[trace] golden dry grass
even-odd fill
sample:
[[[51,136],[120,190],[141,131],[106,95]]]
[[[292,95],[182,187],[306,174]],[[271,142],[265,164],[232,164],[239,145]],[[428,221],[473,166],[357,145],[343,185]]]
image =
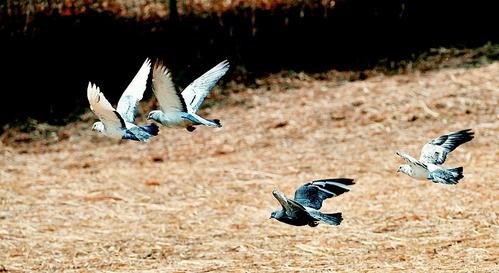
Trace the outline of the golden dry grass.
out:
[[[311,80],[304,75],[299,79],[268,78],[266,85],[231,95],[225,102],[204,111],[207,116],[222,118],[223,129],[199,128],[194,132],[163,129],[161,135],[148,143],[114,142],[89,131],[91,121],[72,124],[66,128],[71,137],[52,144],[40,141],[0,146],[0,267],[10,272],[375,272],[497,272],[499,256],[498,220],[499,198],[498,178],[499,110],[499,62],[479,68],[445,70],[387,77],[379,76],[363,81],[340,84],[332,82]],[[352,177],[358,181],[351,192],[325,202],[324,212],[343,211],[345,221],[338,228],[322,224],[315,228],[290,226],[268,219],[271,211],[280,206],[270,193],[275,186],[291,196],[297,186],[309,180],[328,177]],[[402,161],[394,155],[397,149],[418,157],[421,144],[443,133],[472,127],[476,133],[475,139],[457,149],[448,159],[447,166],[464,166],[465,178],[455,187],[414,180],[395,172]]]

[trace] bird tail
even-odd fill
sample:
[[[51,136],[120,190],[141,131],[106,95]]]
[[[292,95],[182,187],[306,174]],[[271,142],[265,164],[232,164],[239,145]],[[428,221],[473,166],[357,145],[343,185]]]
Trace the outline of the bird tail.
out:
[[[217,128],[223,127],[222,126],[219,119],[208,120],[203,118],[202,117],[195,114],[189,113],[185,118],[189,120],[195,124],[198,125],[198,124],[212,127]]]
[[[209,121],[217,125],[218,128],[221,128],[222,127],[221,123],[219,119],[213,119],[209,120]]]
[[[152,124],[144,125],[140,126],[140,128],[151,135],[156,136],[157,136],[159,132],[159,127],[154,123],[150,123]]]
[[[448,172],[452,173],[457,180],[459,180],[463,178],[464,177],[463,172],[463,167],[461,167],[463,166],[451,169],[447,169]]]
[[[457,167],[459,168],[447,169],[439,169],[429,173],[428,175],[428,179],[429,179],[435,183],[448,184],[458,184],[460,179],[464,178],[463,171],[463,167]]]
[[[319,213],[316,215],[314,215],[314,218],[318,218],[318,220],[320,220],[328,224],[333,225],[341,225],[339,224],[343,221],[342,214],[340,211],[339,213],[335,213],[329,214]]]

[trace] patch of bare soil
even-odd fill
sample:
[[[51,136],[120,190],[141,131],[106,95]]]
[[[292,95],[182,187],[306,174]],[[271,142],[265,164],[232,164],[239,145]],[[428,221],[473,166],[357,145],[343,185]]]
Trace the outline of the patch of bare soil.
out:
[[[266,85],[232,94],[226,101],[204,111],[205,116],[222,119],[223,129],[199,128],[194,132],[164,128],[159,136],[148,143],[116,142],[90,132],[91,116],[39,141],[9,142],[6,136],[0,150],[0,272],[356,272],[497,272],[499,267],[499,183],[499,137],[499,62],[479,68],[443,70],[386,77],[377,75],[366,80],[340,84],[303,77],[299,79],[268,77]],[[291,196],[299,185],[310,180],[330,177],[354,177],[357,183],[349,193],[326,201],[323,210],[327,212],[343,211],[345,221],[338,228],[322,224],[315,228],[290,226],[268,219],[271,211],[280,206],[270,193],[275,186]],[[434,184],[428,181],[417,181],[396,172],[401,160],[394,154],[397,149],[418,157],[420,148],[428,140],[441,134],[471,127],[477,133],[474,140],[461,146],[449,156],[446,166],[464,166],[465,178],[456,186]]]

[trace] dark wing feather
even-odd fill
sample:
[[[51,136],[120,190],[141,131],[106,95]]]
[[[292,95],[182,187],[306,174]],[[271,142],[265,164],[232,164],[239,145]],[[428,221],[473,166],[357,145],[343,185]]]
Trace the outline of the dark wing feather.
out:
[[[424,145],[421,152],[420,161],[428,163],[437,164],[442,164],[445,162],[447,154],[451,152],[461,145],[473,139],[474,137],[474,132],[470,129],[466,129],[459,131],[450,133],[436,138]]]
[[[114,111],[113,111],[116,116],[119,120],[122,128],[126,128],[126,125],[124,120],[120,114],[118,113],[120,112]]]
[[[345,178],[336,178],[332,179],[327,179],[317,180],[310,183],[305,184],[298,188],[295,194],[295,200],[302,205],[308,207],[316,209],[320,209],[324,200],[328,198],[334,197],[342,194],[346,192],[350,191],[349,186],[354,184],[353,179]]]

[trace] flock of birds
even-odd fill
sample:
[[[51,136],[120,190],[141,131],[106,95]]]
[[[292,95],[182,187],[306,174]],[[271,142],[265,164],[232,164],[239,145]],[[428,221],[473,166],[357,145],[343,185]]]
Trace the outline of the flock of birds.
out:
[[[98,131],[110,138],[140,141],[146,141],[159,134],[159,129],[157,123],[169,127],[184,127],[190,132],[195,131],[195,126],[202,125],[217,128],[222,127],[220,119],[205,119],[196,113],[206,97],[220,79],[229,70],[229,63],[224,61],[215,66],[195,80],[182,91],[174,85],[169,71],[161,62],[157,62],[152,69],[152,89],[161,109],[152,111],[148,114],[147,119],[156,122],[145,125],[138,125],[134,124],[138,109],[138,105],[143,96],[151,68],[151,61],[147,58],[142,66],[122,95],[115,109],[95,84],[89,83],[87,90],[87,96],[91,109],[101,121],[93,123],[92,130]],[[291,225],[300,226],[308,225],[314,227],[323,222],[332,225],[339,225],[343,219],[341,212],[329,214],[320,212],[323,201],[350,191],[350,186],[355,184],[353,179],[347,178],[335,178],[318,180],[302,185],[296,191],[293,200],[275,188],[272,193],[282,206],[280,210],[273,211],[269,217]],[[435,183],[448,184],[457,184],[463,177],[463,167],[447,168],[442,165],[446,159],[447,155],[460,145],[474,139],[474,133],[470,128],[440,136],[430,141],[423,146],[419,160],[401,152],[396,153],[407,162],[400,166],[398,171],[406,174],[416,179],[429,180]]]

